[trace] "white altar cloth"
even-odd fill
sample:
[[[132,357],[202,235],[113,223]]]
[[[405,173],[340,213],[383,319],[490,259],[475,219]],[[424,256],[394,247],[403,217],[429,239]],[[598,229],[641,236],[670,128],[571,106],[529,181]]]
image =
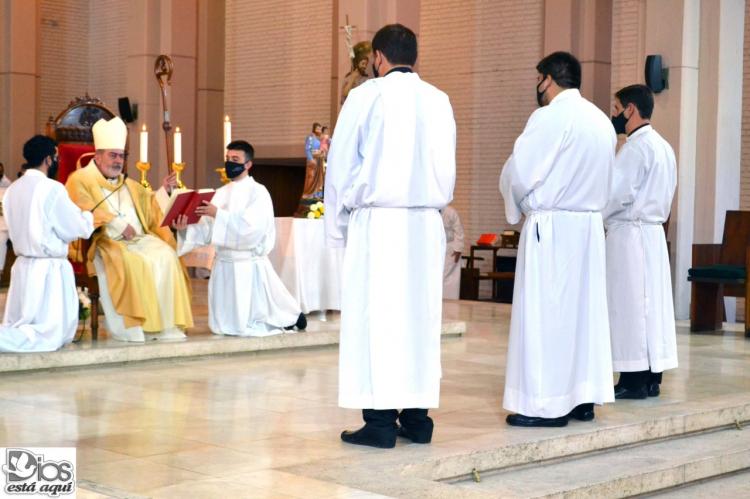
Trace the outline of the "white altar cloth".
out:
[[[303,313],[307,314],[312,311],[340,310],[340,293],[341,273],[343,266],[344,248],[331,249],[325,247],[324,224],[323,219],[307,219],[287,217],[275,218],[276,230],[276,244],[269,256],[271,263],[284,284],[300,305]]]

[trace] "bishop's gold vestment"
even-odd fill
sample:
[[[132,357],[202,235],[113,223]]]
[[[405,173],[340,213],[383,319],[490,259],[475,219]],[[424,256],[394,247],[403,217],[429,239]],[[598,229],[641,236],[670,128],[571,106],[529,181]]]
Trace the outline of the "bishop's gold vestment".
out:
[[[90,210],[97,206],[94,212],[94,223],[95,231],[87,255],[81,255],[80,244],[71,245],[70,256],[72,260],[85,263],[89,275],[95,275],[94,258],[98,251],[104,267],[109,295],[116,311],[122,317],[126,327],[141,326],[145,332],[158,332],[170,327],[186,328],[194,326],[190,307],[191,295],[189,281],[186,270],[174,252],[176,243],[169,228],[159,226],[162,214],[153,194],[133,180],[125,179],[125,186],[121,188],[129,193],[135,212],[143,230],[143,238],[148,238],[151,247],[155,243],[174,254],[174,269],[172,273],[173,303],[173,324],[163,324],[160,307],[161,303],[153,273],[148,261],[148,252],[128,250],[129,245],[138,244],[137,238],[131,242],[111,239],[104,227],[118,217],[109,203],[104,202],[104,192],[112,192],[123,183],[122,177],[114,184],[107,181],[92,160],[88,166],[73,173],[66,182],[66,187],[72,200],[83,210]]]

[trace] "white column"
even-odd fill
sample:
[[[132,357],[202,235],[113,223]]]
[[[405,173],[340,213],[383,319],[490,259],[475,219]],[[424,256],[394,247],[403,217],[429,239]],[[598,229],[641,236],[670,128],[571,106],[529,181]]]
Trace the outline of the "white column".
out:
[[[672,211],[670,226],[672,245],[672,261],[676,314],[679,319],[685,319],[689,317],[690,285],[687,281],[687,271],[691,264],[694,233],[696,179],[696,150],[698,118],[699,57],[700,35],[700,0],[661,0],[657,2],[646,2],[645,17],[645,54],[661,54],[665,65],[669,68],[669,88],[656,96],[653,123],[655,127],[673,147],[677,156],[678,184]],[[670,19],[669,24],[665,25],[664,19]]]
[[[32,135],[43,132],[38,121],[38,87],[39,75],[37,65],[38,4],[36,0],[0,0],[0,162],[4,163],[6,175],[15,180],[16,173],[23,162],[22,146]]]

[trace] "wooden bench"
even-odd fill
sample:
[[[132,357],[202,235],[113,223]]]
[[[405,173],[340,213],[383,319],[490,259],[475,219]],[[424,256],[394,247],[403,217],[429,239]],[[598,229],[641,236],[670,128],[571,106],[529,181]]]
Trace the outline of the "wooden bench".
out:
[[[723,298],[726,296],[747,298],[750,294],[748,287],[747,270],[750,266],[750,211],[727,211],[721,244],[693,244],[692,267],[689,271],[688,279],[692,284],[690,314],[690,328],[692,332],[720,330],[725,316]],[[748,322],[750,318],[750,300],[745,299],[745,336],[750,337]]]

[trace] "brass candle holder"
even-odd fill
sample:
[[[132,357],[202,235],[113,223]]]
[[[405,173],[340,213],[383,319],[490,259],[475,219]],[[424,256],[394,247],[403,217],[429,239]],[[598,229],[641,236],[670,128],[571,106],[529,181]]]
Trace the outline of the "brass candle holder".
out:
[[[148,162],[144,163],[140,162],[136,162],[136,167],[141,173],[140,183],[145,189],[151,190],[151,186],[146,177],[147,172],[150,170],[151,164]]]
[[[226,169],[223,167],[219,168],[216,168],[215,171],[219,174],[221,182],[224,184],[226,184],[230,181],[226,174]]]
[[[185,169],[186,163],[172,163],[172,169],[176,174],[177,188],[183,189],[187,186],[182,182],[181,177],[181,172]]]

